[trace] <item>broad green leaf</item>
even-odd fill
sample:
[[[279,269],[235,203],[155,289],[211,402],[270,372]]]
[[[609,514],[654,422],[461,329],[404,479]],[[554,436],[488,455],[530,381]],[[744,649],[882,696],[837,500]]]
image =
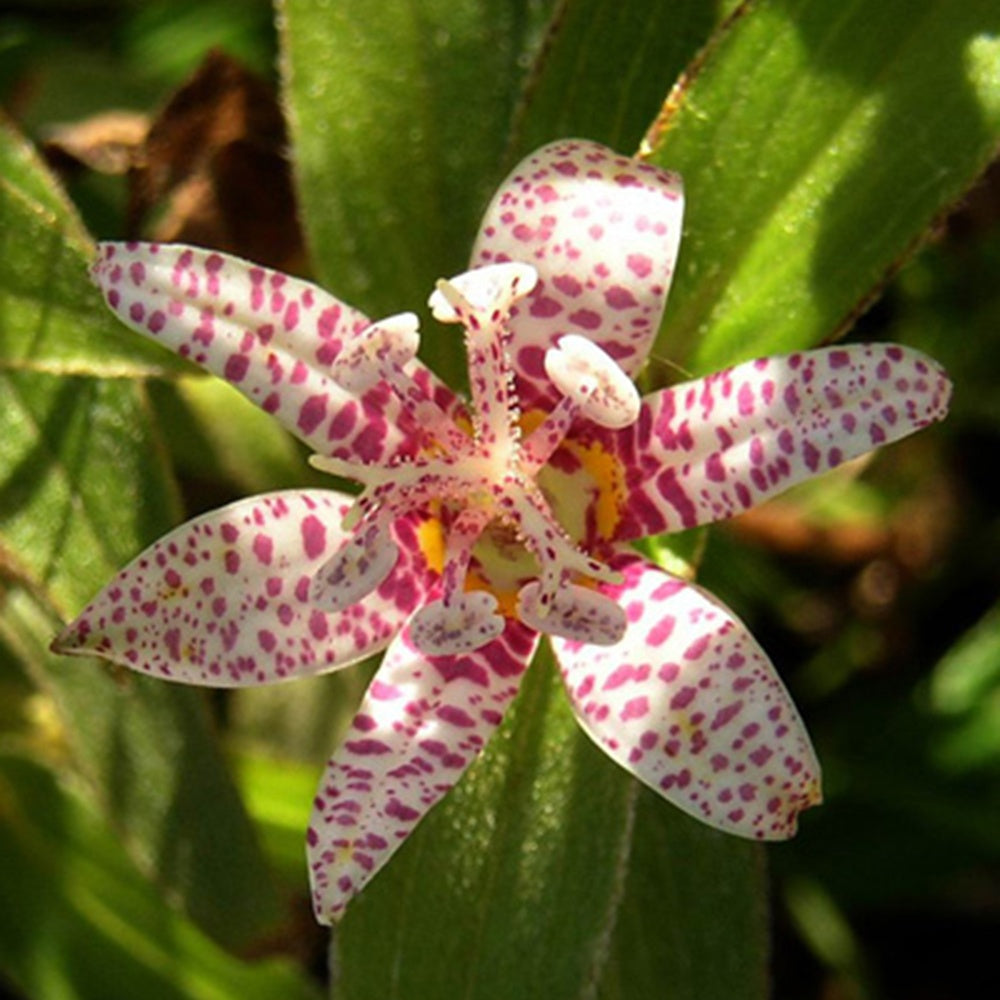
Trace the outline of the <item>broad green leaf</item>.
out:
[[[283,913],[276,888],[222,758],[204,699],[195,691],[137,675],[116,676],[98,661],[55,657],[44,648],[59,624],[22,590],[7,591],[0,615],[0,637],[53,701],[65,730],[64,735],[94,802],[121,835],[123,843],[144,874],[180,905],[206,933],[230,948],[246,948],[273,931]]]
[[[331,477],[314,472],[308,464],[308,452],[268,414],[252,404],[234,388],[221,379],[197,375],[150,383],[148,391],[160,425],[171,429],[166,443],[174,466],[181,478],[193,478],[207,484],[231,484],[242,495],[261,493],[274,489],[313,485],[329,488],[332,484]]]
[[[162,446],[150,426],[148,408],[141,386],[129,381],[65,378],[29,372],[0,373],[0,390],[5,404],[0,409],[0,554],[5,565],[66,618],[80,609],[107,579],[166,527],[180,518],[175,490],[162,462]]]
[[[20,370],[130,377],[186,371],[189,367],[158,346],[132,334],[112,317],[86,275],[95,248],[53,179],[21,137],[0,118],[0,278],[0,371]]]
[[[886,0],[877,4],[826,0],[762,0],[718,35],[671,108],[648,134],[653,161],[680,171],[686,179],[688,214],[677,278],[658,346],[658,352],[699,372],[754,355],[815,344],[850,325],[885,280],[917,247],[937,215],[958,197],[984,167],[1000,139],[1000,11],[993,0]]]
[[[545,3],[511,0],[389,0],[376,4],[360,0],[318,3],[307,0],[283,0],[279,5],[286,105],[289,110],[303,220],[320,281],[343,299],[375,316],[423,308],[436,280],[465,269],[482,209],[503,174],[502,153],[524,70],[520,62]],[[447,364],[448,349],[442,344],[441,364]]]
[[[73,786],[30,758],[0,753],[0,972],[26,996],[82,1000],[224,1000],[237,996],[247,1000],[317,1000],[319,993],[289,961],[272,959],[247,964],[221,951],[192,924],[169,909],[159,895],[127,859],[113,834]]]
[[[514,143],[519,156],[556,139],[571,136],[597,140],[625,153],[634,153],[681,71],[709,36],[717,21],[719,3],[703,0],[577,0],[559,5],[528,82],[514,125]]]
[[[602,1000],[686,1000],[723,997],[729,1000],[762,1000],[768,996],[769,931],[764,848],[709,829],[667,805],[645,788],[640,794],[624,892],[614,930],[608,965],[602,976],[597,996]]]
[[[536,658],[507,721],[491,741],[483,757],[424,822],[394,858],[351,905],[338,933],[341,998],[352,1000],[422,997],[505,998],[571,998],[589,996],[605,962],[629,858],[636,784],[604,759],[577,727],[548,656]]]
[[[0,575],[21,585],[7,592],[0,614],[2,638],[56,705],[80,770],[89,778],[97,801],[116,824],[145,871],[169,888],[208,931],[227,943],[242,944],[271,928],[279,913],[279,901],[221,757],[201,696],[192,691],[134,676],[121,685],[100,663],[51,656],[46,647],[58,628],[147,543],[179,520],[172,482],[163,462],[162,446],[153,432],[142,386],[133,380],[102,380],[13,371],[0,377],[4,405],[0,410]]]

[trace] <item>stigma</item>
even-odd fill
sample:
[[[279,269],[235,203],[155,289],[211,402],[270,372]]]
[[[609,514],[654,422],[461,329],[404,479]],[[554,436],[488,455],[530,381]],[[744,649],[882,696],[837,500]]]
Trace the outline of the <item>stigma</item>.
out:
[[[363,488],[344,521],[352,535],[312,578],[310,600],[325,611],[342,611],[379,587],[388,578],[400,554],[390,528],[400,518],[414,514],[437,517],[445,532],[439,594],[415,613],[410,623],[411,642],[427,656],[451,655],[479,648],[501,635],[509,609],[501,607],[497,547],[488,543],[491,536],[514,540],[528,557],[519,561],[513,614],[532,629],[581,642],[612,646],[620,640],[627,624],[624,609],[597,588],[620,582],[619,574],[582,550],[558,521],[537,477],[578,419],[615,429],[637,420],[640,400],[632,381],[600,347],[582,335],[566,334],[544,355],[544,371],[560,394],[559,401],[530,434],[523,437],[515,377],[509,354],[511,311],[537,284],[535,268],[521,263],[501,263],[479,268],[438,283],[428,302],[437,321],[464,327],[470,391],[469,419],[456,421],[413,376],[411,364],[419,347],[419,318],[406,312],[369,325],[344,346],[333,363],[332,377],[343,389],[357,394],[383,382],[420,426],[423,439],[416,456],[382,462],[359,462],[315,454],[310,461],[317,469],[359,482]],[[474,563],[476,588],[466,586]]]

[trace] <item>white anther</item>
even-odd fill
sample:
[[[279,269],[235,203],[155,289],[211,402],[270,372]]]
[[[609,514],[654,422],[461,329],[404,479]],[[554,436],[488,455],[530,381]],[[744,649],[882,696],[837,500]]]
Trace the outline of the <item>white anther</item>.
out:
[[[374,527],[357,533],[317,571],[310,584],[310,601],[326,612],[340,612],[358,602],[378,587],[393,569],[399,557],[399,548],[385,533]]]
[[[585,336],[569,334],[560,338],[556,347],[549,349],[543,359],[546,373],[559,390],[579,406],[582,414],[595,423],[613,429],[620,429],[633,423],[638,417],[641,403],[638,391],[628,376],[604,350]]]
[[[627,619],[623,608],[616,602],[598,591],[578,585],[568,585],[552,593],[546,591],[539,581],[532,581],[521,588],[518,597],[517,614],[523,623],[539,631],[571,640],[603,646],[613,645],[620,641],[627,627]]]
[[[440,279],[428,302],[435,318],[441,322],[452,323],[461,322],[461,311],[506,312],[513,303],[530,293],[537,282],[537,271],[530,265],[517,262],[506,262],[473,269],[458,275],[449,280]]]
[[[331,376],[337,384],[349,392],[360,393],[370,388],[394,368],[402,368],[416,355],[419,344],[419,320],[415,313],[407,312],[388,317],[370,325],[345,344],[333,363],[331,370]]]
[[[499,636],[504,629],[504,619],[496,613],[497,599],[486,591],[471,591],[457,597],[448,604],[441,601],[430,602],[415,613],[410,622],[410,637],[415,646],[424,653],[432,656],[451,655],[468,652],[480,648]]]

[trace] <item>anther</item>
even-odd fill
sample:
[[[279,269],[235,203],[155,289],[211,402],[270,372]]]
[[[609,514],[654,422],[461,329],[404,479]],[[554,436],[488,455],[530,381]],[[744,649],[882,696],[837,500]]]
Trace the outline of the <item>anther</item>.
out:
[[[333,362],[331,375],[335,382],[347,391],[360,394],[381,380],[394,381],[400,371],[416,354],[419,344],[419,319],[413,312],[399,314],[371,324],[346,344]]]
[[[377,524],[358,530],[317,572],[311,581],[310,600],[324,610],[332,612],[341,611],[363,599],[383,582],[395,565],[399,556],[399,548]]]
[[[613,645],[620,641],[627,627],[627,619],[623,608],[613,600],[596,590],[578,585],[565,585],[554,592],[546,593],[542,583],[536,580],[522,586],[518,596],[518,616],[522,622],[538,631],[576,641],[600,645]]]
[[[613,429],[619,429],[631,424],[639,417],[640,399],[637,389],[629,377],[603,349],[587,338],[576,334],[561,337],[556,347],[549,349],[543,359],[546,373],[562,394],[576,403],[581,414],[595,423]]]
[[[447,323],[466,322],[473,313],[506,315],[511,305],[531,292],[537,282],[537,272],[531,265],[513,262],[506,262],[477,268],[460,274],[449,280],[440,279],[429,300],[432,313],[438,321]]]

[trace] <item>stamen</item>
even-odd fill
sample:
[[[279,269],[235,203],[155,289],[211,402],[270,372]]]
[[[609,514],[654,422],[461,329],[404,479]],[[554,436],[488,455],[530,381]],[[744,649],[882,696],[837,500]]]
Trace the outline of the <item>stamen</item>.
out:
[[[468,453],[471,447],[470,438],[457,427],[451,419],[404,368],[415,357],[419,344],[419,319],[414,313],[403,313],[369,325],[345,346],[333,363],[331,374],[340,387],[359,395],[380,380],[386,382],[411,413],[417,426],[448,449],[460,453]]]
[[[350,393],[361,394],[382,379],[392,382],[395,373],[415,357],[419,344],[419,319],[413,312],[399,314],[369,325],[346,344],[333,362],[330,373],[335,382]]]
[[[449,605],[439,600],[426,605],[413,616],[410,623],[411,641],[424,653],[433,656],[452,655],[477,649],[498,637],[504,629],[504,618],[497,613],[497,598],[485,591],[474,591],[463,594]]]
[[[311,581],[310,600],[324,610],[332,612],[341,611],[363,599],[383,582],[398,560],[399,550],[382,525],[376,522],[357,533],[341,547],[339,551],[321,567]]]
[[[514,261],[485,266],[462,273],[449,280],[440,279],[428,302],[434,317],[440,322],[451,323],[464,322],[465,318],[474,313],[484,313],[488,316],[497,313],[506,318],[511,305],[531,292],[537,282],[537,271],[529,265]]]
[[[581,414],[599,425],[613,429],[620,429],[631,424],[639,417],[640,399],[637,389],[629,377],[603,349],[587,338],[576,334],[561,337],[556,347],[549,350],[544,357],[545,372],[563,394],[578,404]]]
[[[550,600],[543,602],[543,588],[540,581],[532,581],[521,588],[518,597],[518,616],[522,622],[539,631],[572,640],[600,645],[613,645],[620,641],[627,627],[625,610],[615,601],[598,591],[578,585],[567,585],[557,590]]]

